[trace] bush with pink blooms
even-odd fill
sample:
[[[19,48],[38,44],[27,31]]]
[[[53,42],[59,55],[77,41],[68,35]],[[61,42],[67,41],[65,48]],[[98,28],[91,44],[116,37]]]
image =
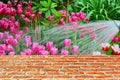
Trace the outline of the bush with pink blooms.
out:
[[[50,26],[54,25],[59,26],[57,25],[62,25],[66,24],[66,17],[67,13],[66,10],[61,10],[57,12],[61,15],[60,16],[57,20],[55,15],[51,15],[46,19],[45,18],[42,14],[41,12],[34,12],[33,8],[32,10],[32,6],[31,2],[21,2],[21,1],[17,3],[15,2],[11,2],[9,0],[7,4],[0,2],[0,39],[0,54],[1,56],[6,55],[12,55],[10,56],[17,55],[68,55],[72,54],[74,55],[78,54],[79,50],[79,48],[77,45],[73,45],[71,39],[67,39],[67,38],[62,41],[63,42],[62,46],[63,44],[62,48],[57,47],[55,43],[51,41],[47,41],[47,42],[43,44],[39,43],[37,39],[38,35],[38,34],[36,33],[40,31],[42,34],[42,31],[41,26],[40,27],[37,25],[43,25],[42,27],[44,27],[44,31],[46,28],[46,24],[45,26],[44,24],[45,21],[49,22]],[[68,18],[68,23],[72,23],[72,24],[80,22],[87,22],[89,21],[89,17],[88,19],[87,16],[84,12],[80,12],[76,13],[72,12],[70,15],[69,20]],[[34,35],[31,35],[31,31],[33,31]],[[48,27],[48,29],[50,28],[52,27]],[[41,30],[39,30],[40,28]]]

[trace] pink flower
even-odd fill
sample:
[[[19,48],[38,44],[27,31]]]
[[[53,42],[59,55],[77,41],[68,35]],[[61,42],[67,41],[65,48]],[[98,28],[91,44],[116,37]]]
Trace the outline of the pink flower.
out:
[[[53,42],[49,41],[50,42],[47,42],[46,46],[47,50],[50,50],[53,46],[54,48],[54,46]]]
[[[27,12],[26,11],[25,16],[29,18],[31,15],[31,13],[30,12]]]
[[[16,29],[20,28],[20,24],[19,21],[15,21],[14,26],[15,24],[15,28],[18,28]]]
[[[69,55],[69,51],[65,50],[61,50],[61,55],[65,55],[65,56]]]
[[[39,44],[37,42],[33,42],[32,46],[32,50],[35,54],[36,53],[39,51]]]
[[[20,18],[25,18],[25,15],[24,14],[20,14]]]
[[[0,56],[4,56],[5,55],[5,51],[4,50],[0,50]]]
[[[39,50],[41,51],[45,50],[45,46],[43,45],[39,45]]]
[[[15,52],[10,52],[9,54],[10,56],[14,56],[15,54]]]
[[[73,12],[72,11],[71,16],[75,16],[77,15]]]
[[[65,25],[65,22],[63,20],[59,20],[57,24],[60,25]]]
[[[37,12],[38,19],[39,18],[41,18],[42,17],[41,12]]]
[[[64,46],[66,47],[70,47],[71,43],[71,39],[65,39],[64,42]]]
[[[15,34],[15,39],[17,39],[19,41],[21,39],[21,35],[19,34]]]
[[[15,17],[14,16],[10,16],[10,20],[13,22],[15,22]]]
[[[27,49],[24,51],[26,55],[32,55],[33,53],[31,49]]]
[[[8,45],[11,44],[9,39],[5,39],[7,40],[4,40],[4,44]]]
[[[8,45],[7,48],[8,53],[9,52],[13,52],[14,50],[13,46],[12,45]]]
[[[112,47],[113,54],[116,55],[120,55],[120,49],[118,44],[114,44]]]
[[[15,46],[18,46],[18,42],[17,39],[13,39],[13,43],[11,43]]]
[[[26,32],[27,33],[29,29],[27,28],[29,27],[24,27],[24,32]]]
[[[4,44],[0,44],[0,50],[4,50],[5,52],[6,48],[6,45]]]
[[[72,48],[72,52],[73,54],[77,54],[79,51],[79,47],[77,46],[73,46]]]
[[[7,5],[10,9],[12,6],[12,5],[11,1],[8,1]]]
[[[85,34],[83,33],[81,33],[80,36],[80,38],[84,38]]]
[[[9,34],[9,32],[4,32],[3,36],[4,34],[4,38],[8,38]]]
[[[77,16],[80,20],[84,20],[86,17],[86,13],[82,12],[78,12],[80,13],[76,14]]]
[[[0,32],[0,40],[4,39],[3,38],[3,34],[4,33]]]
[[[54,47],[50,49],[50,51],[51,55],[57,55],[58,51],[58,50],[59,49]]]
[[[49,15],[48,20],[52,21],[50,20],[53,20],[54,16],[50,16]]]
[[[45,56],[49,55],[49,52],[47,51],[41,51],[41,55],[45,55]]]
[[[31,36],[25,36],[25,42],[27,47],[28,47],[32,44],[31,40]]]
[[[27,54],[24,52],[20,52],[21,57],[22,56],[25,56]]]
[[[24,18],[25,22],[28,24],[30,24],[30,19],[26,18]]]
[[[33,21],[35,18],[35,14],[32,14],[31,16]]]
[[[72,22],[77,22],[78,20],[77,16],[72,16],[71,19],[72,17]]]
[[[102,43],[102,50],[107,52],[110,48],[110,44],[108,43]]]
[[[112,42],[118,42],[118,38],[116,37],[115,36],[112,40]]]

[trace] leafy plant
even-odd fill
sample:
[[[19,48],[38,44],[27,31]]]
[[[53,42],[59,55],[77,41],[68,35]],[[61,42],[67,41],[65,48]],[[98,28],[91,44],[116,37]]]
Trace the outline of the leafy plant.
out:
[[[120,4],[119,6],[120,2],[119,4],[120,1],[118,0],[77,0],[77,1],[73,3],[70,7],[70,11],[79,12],[77,11],[82,11],[90,15],[92,20],[107,20],[116,19],[120,19],[120,18],[118,18],[120,14]]]

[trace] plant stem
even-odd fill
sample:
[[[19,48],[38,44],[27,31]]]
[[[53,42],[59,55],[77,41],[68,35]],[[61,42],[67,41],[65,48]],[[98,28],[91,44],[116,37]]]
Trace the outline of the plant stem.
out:
[[[69,0],[67,0],[66,11],[66,23],[68,23],[69,15]]]

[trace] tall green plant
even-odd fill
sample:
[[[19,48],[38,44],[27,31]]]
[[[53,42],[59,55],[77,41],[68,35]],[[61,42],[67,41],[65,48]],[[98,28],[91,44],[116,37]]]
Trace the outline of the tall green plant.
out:
[[[75,11],[76,12],[81,11],[85,12],[89,15],[90,15],[92,20],[107,20],[116,19],[120,19],[120,18],[118,18],[120,14],[119,10],[120,12],[120,4],[119,6],[120,2],[119,4],[120,1],[118,0],[78,0],[72,4],[70,8],[71,11]]]

